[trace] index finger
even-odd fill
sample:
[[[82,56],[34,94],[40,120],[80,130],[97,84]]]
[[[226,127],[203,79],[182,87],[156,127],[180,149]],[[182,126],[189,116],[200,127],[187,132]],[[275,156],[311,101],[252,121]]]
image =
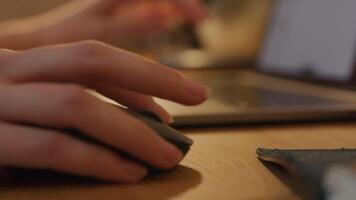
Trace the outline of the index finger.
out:
[[[99,42],[87,41],[83,42],[79,42],[68,45],[57,45],[48,47],[44,47],[22,52],[16,55],[8,62],[4,66],[0,72],[0,76],[7,81],[14,82],[31,82],[35,81],[50,82],[60,82],[77,83],[92,89],[96,89],[100,92],[99,84],[110,84],[115,86],[121,88],[174,101],[180,103],[190,105],[195,105],[204,102],[208,97],[210,92],[208,88],[198,83],[187,78],[175,71],[164,66],[134,54]]]

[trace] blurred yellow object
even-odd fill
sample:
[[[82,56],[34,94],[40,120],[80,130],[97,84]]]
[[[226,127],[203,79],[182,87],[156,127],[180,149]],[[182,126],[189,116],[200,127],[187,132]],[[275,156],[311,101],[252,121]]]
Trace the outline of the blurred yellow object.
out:
[[[273,2],[272,0],[240,0],[240,4],[235,0],[231,1],[221,1],[220,13],[212,13],[212,17],[196,29],[201,42],[208,54],[214,57],[219,57],[221,58],[249,60],[255,59],[259,51],[263,37],[266,23],[269,18],[269,11],[271,10]]]

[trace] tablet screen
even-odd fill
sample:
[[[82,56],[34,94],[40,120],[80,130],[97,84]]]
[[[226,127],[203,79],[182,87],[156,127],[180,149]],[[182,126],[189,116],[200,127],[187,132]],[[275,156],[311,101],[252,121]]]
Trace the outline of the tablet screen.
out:
[[[297,0],[279,0],[276,4],[261,55],[258,61],[259,67],[262,71],[293,76],[309,76],[313,78],[335,81],[348,81],[351,79],[355,62],[356,36],[356,1],[352,0]]]

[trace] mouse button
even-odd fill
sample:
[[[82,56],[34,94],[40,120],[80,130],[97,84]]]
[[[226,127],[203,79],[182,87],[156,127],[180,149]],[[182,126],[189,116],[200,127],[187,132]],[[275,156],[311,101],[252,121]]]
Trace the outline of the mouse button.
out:
[[[193,144],[193,140],[186,136],[174,129],[168,126],[164,125],[157,125],[159,126],[155,126],[151,127],[154,128],[159,135],[169,141],[170,141],[174,143],[182,143],[189,146]]]
[[[146,117],[148,116],[141,114],[143,113],[138,113],[127,110],[128,113],[135,117],[136,117],[141,120],[147,125],[151,128],[159,135],[165,139],[175,144],[180,143],[186,145],[192,145],[193,141],[189,138],[181,134],[181,133],[167,125],[160,122],[159,122],[151,117]]]

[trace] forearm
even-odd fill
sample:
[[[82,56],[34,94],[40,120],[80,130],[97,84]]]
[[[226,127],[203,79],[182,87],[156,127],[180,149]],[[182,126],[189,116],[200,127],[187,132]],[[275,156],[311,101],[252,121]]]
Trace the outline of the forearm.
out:
[[[31,20],[13,20],[9,21],[0,22],[0,48],[12,49],[16,50],[27,49],[43,45],[43,34],[40,33],[39,29],[35,23]]]

